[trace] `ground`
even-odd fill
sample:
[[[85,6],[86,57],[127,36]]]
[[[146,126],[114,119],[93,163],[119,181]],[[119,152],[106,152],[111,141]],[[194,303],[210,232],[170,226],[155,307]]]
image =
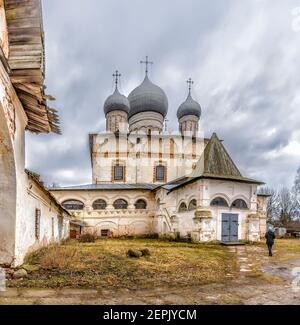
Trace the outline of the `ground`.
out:
[[[80,244],[75,241],[45,249],[28,257],[26,263],[36,266],[27,280],[15,280],[8,283],[10,287],[6,292],[0,294],[0,304],[300,304],[300,293],[292,282],[300,271],[300,240],[277,240],[274,249],[274,258],[268,258],[264,243],[241,246],[226,247],[215,244],[194,244],[167,242],[149,239],[129,240],[110,239],[88,244]],[[127,257],[126,253],[129,248],[140,249],[148,247],[152,256],[136,259]]]

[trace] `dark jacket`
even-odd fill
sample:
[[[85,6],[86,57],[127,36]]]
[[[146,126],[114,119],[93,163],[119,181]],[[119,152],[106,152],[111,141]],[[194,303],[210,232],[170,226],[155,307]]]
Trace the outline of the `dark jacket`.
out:
[[[266,240],[266,244],[271,245],[273,245],[274,244],[275,234],[272,230],[268,230],[268,231],[265,235]]]

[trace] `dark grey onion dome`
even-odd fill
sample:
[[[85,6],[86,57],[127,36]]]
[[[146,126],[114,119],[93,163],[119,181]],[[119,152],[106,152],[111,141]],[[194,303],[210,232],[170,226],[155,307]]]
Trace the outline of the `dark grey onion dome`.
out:
[[[191,95],[191,93],[190,92],[185,102],[181,104],[177,112],[177,116],[179,120],[180,119],[184,116],[191,115],[197,116],[199,119],[201,116],[201,108],[200,104],[193,99]]]
[[[109,112],[120,110],[125,112],[128,114],[130,109],[130,105],[128,100],[126,96],[122,95],[119,91],[117,87],[116,88],[114,92],[114,93],[107,98],[104,104],[104,112],[106,116]]]
[[[129,94],[128,98],[130,105],[129,118],[136,114],[143,112],[151,111],[159,113],[165,117],[168,111],[168,99],[165,93],[161,88],[154,84],[149,80],[147,75],[141,85],[136,88]]]

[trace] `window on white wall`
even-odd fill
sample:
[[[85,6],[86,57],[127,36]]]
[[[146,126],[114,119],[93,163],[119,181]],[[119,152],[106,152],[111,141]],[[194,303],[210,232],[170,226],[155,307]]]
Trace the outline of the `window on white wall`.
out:
[[[52,232],[52,237],[54,237],[54,218],[52,218],[52,222],[51,226]]]
[[[40,223],[41,215],[41,211],[40,209],[36,209],[35,214],[35,236],[36,240],[39,240],[40,238]]]

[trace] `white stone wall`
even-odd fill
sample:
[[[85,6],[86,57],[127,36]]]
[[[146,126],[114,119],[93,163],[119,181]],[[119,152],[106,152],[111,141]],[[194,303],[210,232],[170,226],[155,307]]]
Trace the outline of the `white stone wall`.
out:
[[[123,132],[127,132],[128,130],[128,115],[126,112],[118,110],[114,110],[116,111],[109,112],[106,116],[106,128],[107,132],[116,132],[118,131]]]
[[[149,130],[154,133],[162,133],[163,131],[164,121],[164,117],[160,114],[156,112],[148,111],[149,112],[144,112],[136,114],[129,119],[129,131],[142,134],[142,133],[147,134]]]
[[[248,216],[256,216],[257,212],[257,208],[256,185],[242,183],[230,181],[206,180],[199,180],[195,182],[178,189],[168,194],[166,190],[162,189],[157,192],[155,200],[160,202],[160,209],[157,213],[160,219],[157,224],[159,233],[162,228],[162,224],[167,218],[172,226],[168,228],[170,232],[180,232],[180,236],[185,236],[189,233],[196,233],[195,237],[202,241],[209,240],[222,240],[222,213],[227,213],[238,214],[239,218],[238,240],[259,240],[259,235],[257,238],[257,227],[256,222],[261,223],[261,228],[264,223],[264,215],[262,214],[259,220]],[[181,203],[185,202],[187,206],[192,199],[197,199],[197,210],[206,210],[210,212],[211,217],[203,219],[202,223],[195,223],[195,210],[180,213],[178,210]],[[228,203],[228,207],[214,207],[210,206],[211,201],[217,197],[223,197]],[[242,199],[247,203],[248,209],[243,209],[231,208],[232,203],[237,199]],[[204,234],[202,237],[201,230]]]
[[[192,136],[197,136],[199,129],[199,120],[200,120],[197,116],[191,115],[185,115],[187,116],[183,116],[179,121],[179,131],[183,134],[189,135]]]
[[[68,200],[78,200],[84,204],[84,209],[81,211],[70,211],[77,219],[82,221],[86,225],[84,231],[91,232],[96,232],[100,237],[101,229],[109,229],[112,233],[113,236],[131,235],[140,235],[152,233],[154,230],[154,223],[155,207],[154,194],[149,190],[109,190],[101,191],[91,190],[87,191],[55,190],[51,192],[57,199],[61,203],[62,203]],[[115,210],[113,204],[117,199],[125,199],[128,203],[128,209],[124,210]],[[99,199],[104,200],[107,204],[107,209],[98,211],[93,210],[93,202]],[[147,208],[144,210],[137,210],[134,205],[138,199],[143,199],[147,204]]]
[[[26,193],[20,205],[19,212],[19,216],[16,223],[16,245],[15,254],[16,258],[15,263],[17,265],[21,264],[25,255],[39,248],[53,243],[58,242],[62,239],[69,237],[70,221],[69,223],[70,217],[58,207],[50,197],[38,186],[36,182],[27,177]],[[36,209],[41,210],[40,225],[40,238],[36,240],[35,231],[35,223]],[[59,227],[61,227],[61,232],[59,231]]]
[[[102,229],[110,229],[114,236],[158,233],[159,235],[179,233],[182,238],[191,234],[196,241],[211,241],[215,240],[222,241],[222,213],[229,213],[238,214],[239,220],[238,240],[258,240],[256,222],[263,224],[263,215],[256,220],[257,209],[256,202],[256,186],[237,182],[212,180],[198,180],[174,191],[169,193],[166,189],[161,188],[156,193],[149,191],[128,190],[84,191],[56,190],[52,192],[60,202],[71,199],[77,199],[85,204],[84,210],[75,212],[76,217],[87,224],[86,230],[100,234]],[[91,206],[96,199],[104,199],[108,204],[106,211],[94,211]],[[197,210],[179,212],[179,206],[183,201],[188,206],[192,199],[197,199]],[[113,203],[117,198],[123,198],[129,203],[128,210],[114,210]],[[228,203],[229,207],[211,207],[210,202],[217,197],[223,197]],[[209,211],[210,218],[204,218],[199,224],[195,220],[195,212],[202,209]],[[134,204],[139,198],[143,198],[147,203],[147,210],[135,210]],[[247,203],[248,209],[231,208],[232,203],[237,199],[242,199]]]
[[[138,183],[156,183],[154,176],[154,169],[159,163],[167,167],[166,178],[166,182],[170,181],[188,174],[192,172],[193,168],[199,159],[204,149],[204,143],[203,138],[197,137],[193,142],[193,138],[189,136],[183,137],[180,135],[152,135],[151,138],[142,134],[120,134],[118,140],[114,134],[107,133],[105,134],[92,135],[92,146],[91,148],[93,183],[105,183],[113,182],[112,173],[112,166],[118,161],[126,166],[126,177],[125,182],[133,184]]]

